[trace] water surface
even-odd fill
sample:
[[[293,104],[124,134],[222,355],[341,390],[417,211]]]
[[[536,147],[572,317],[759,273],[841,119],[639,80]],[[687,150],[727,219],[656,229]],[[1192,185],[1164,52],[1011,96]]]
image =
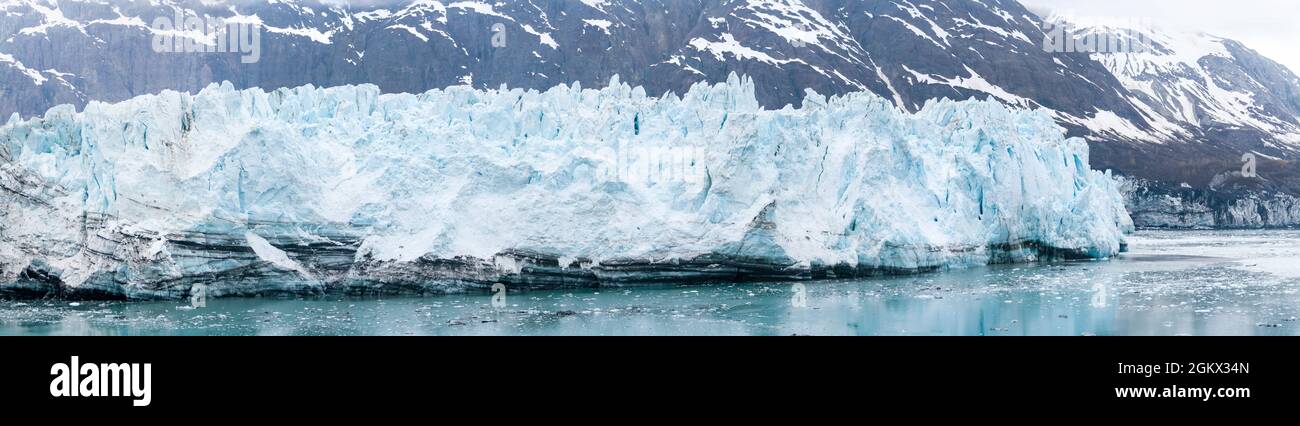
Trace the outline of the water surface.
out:
[[[1109,261],[997,266],[904,277],[805,283],[634,286],[586,290],[510,293],[495,308],[491,294],[390,298],[277,298],[209,299],[205,308],[193,308],[183,302],[92,302],[0,300],[0,335],[989,335],[1300,335],[1300,231],[1145,231],[1131,236],[1131,253]]]

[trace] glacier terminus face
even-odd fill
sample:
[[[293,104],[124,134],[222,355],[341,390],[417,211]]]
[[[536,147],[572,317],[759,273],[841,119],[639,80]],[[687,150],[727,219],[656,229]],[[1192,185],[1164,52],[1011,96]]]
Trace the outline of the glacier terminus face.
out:
[[[775,110],[759,107],[752,79],[734,76],[723,84],[695,86],[685,94],[656,97],[614,79],[604,90],[561,85],[545,91],[456,87],[417,94],[381,94],[375,85],[236,90],[229,84],[210,86],[194,95],[169,91],[112,104],[91,102],[82,112],[64,105],[32,119],[11,118],[0,130],[0,290],[10,296],[147,299],[186,298],[198,284],[210,295],[443,293],[503,284],[512,288],[586,287],[656,281],[798,280],[899,273],[1050,258],[1103,259],[1120,253],[1131,224],[1115,180],[1091,168],[1085,141],[1067,137],[1047,113],[1015,110],[990,101],[933,101],[911,115],[878,96],[862,92],[827,98],[810,91],[800,106]]]

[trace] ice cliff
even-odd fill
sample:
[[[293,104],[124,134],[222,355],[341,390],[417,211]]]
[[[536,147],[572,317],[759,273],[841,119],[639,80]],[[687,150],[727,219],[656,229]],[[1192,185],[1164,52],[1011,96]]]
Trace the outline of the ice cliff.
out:
[[[828,99],[810,91],[799,108],[761,109],[751,79],[734,77],[722,85],[696,85],[687,93],[656,98],[616,80],[600,91],[560,85],[546,91],[452,89],[382,96],[374,86],[241,91],[215,84],[194,95],[169,91],[116,104],[90,103],[81,113],[66,105],[25,121],[14,116],[0,130],[0,290],[9,295],[105,298],[178,298],[200,283],[214,296],[277,293],[435,293],[504,284],[522,288],[597,286],[640,281],[810,279],[907,272],[1046,258],[1105,258],[1119,253],[1130,222],[1114,180],[1090,168],[1085,141],[1067,138],[1047,114],[1010,110],[994,102],[932,101],[916,114],[907,114],[875,95],[862,92]]]

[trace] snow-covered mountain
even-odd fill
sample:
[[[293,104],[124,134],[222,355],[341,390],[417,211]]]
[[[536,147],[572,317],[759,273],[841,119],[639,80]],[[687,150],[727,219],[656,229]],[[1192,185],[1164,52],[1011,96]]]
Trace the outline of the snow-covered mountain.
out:
[[[1132,44],[1125,49],[1111,50],[1102,47],[1088,56],[1104,65],[1118,80],[1129,103],[1140,112],[1140,120],[1118,123],[1110,136],[1159,143],[1174,143],[1200,139],[1211,133],[1233,130],[1256,130],[1266,142],[1258,148],[1278,152],[1291,152],[1300,142],[1300,79],[1284,67],[1271,61],[1237,42],[1203,33],[1169,31],[1146,24],[1091,23],[1086,19],[1053,16],[1048,18],[1050,25],[1071,26],[1078,37],[1096,37],[1100,40],[1124,40]]]
[[[514,1],[498,2],[456,1],[370,2],[368,8],[309,2],[229,3],[193,0],[168,1],[10,0],[0,4],[6,16],[0,31],[0,50],[16,58],[9,63],[35,97],[7,97],[4,110],[38,115],[58,102],[84,100],[115,101],[168,89],[196,91],[210,83],[229,80],[238,87],[291,87],[309,83],[319,86],[371,83],[388,92],[414,92],[468,83],[480,88],[499,86],[542,88],[579,81],[591,87],[602,85],[616,74],[657,94],[669,91],[680,93],[699,81],[721,82],[732,72],[753,76],[760,83],[759,102],[771,108],[800,102],[807,87],[829,95],[866,90],[886,96],[903,108],[914,111],[931,98],[993,95],[1006,102],[1026,106],[1045,106],[1086,120],[1088,111],[1067,101],[1071,94],[1085,94],[1107,110],[1130,116],[1121,99],[1097,87],[1068,87],[1078,79],[1104,80],[1108,72],[1096,62],[1054,57],[1042,51],[1040,21],[1016,2],[938,2],[754,0],[741,1],[691,0]],[[260,61],[242,65],[237,54],[157,54],[149,48],[152,37],[162,32],[145,23],[179,14],[232,18],[263,28]],[[1031,81],[1020,81],[1004,67],[1048,68]],[[502,46],[492,44],[499,32]]]
[[[1144,225],[1180,225],[1169,217],[1193,217],[1183,222],[1233,226],[1300,222],[1300,218],[1272,208],[1249,209],[1239,201],[1289,205],[1275,194],[1300,194],[1300,177],[1290,165],[1297,155],[1296,111],[1300,110],[1300,82],[1292,72],[1234,41],[1198,34],[1178,34],[1141,27],[1146,53],[1064,52],[1045,49],[1046,28],[1071,18],[1041,17],[1012,0],[656,0],[364,1],[281,0],[266,2],[191,0],[0,0],[0,114],[40,115],[56,104],[69,103],[81,107],[93,100],[115,102],[168,89],[196,92],[212,82],[230,81],[237,89],[375,84],[385,93],[412,93],[467,84],[480,89],[504,86],[540,89],[579,81],[585,87],[602,87],[615,75],[654,94],[683,93],[696,82],[723,82],[733,72],[755,78],[759,104],[772,109],[801,104],[807,88],[829,96],[867,90],[912,113],[934,98],[990,98],[1015,107],[1044,109],[1073,135],[1089,139],[1095,166],[1132,178],[1136,196],[1154,211],[1134,213]],[[243,55],[223,53],[157,53],[151,44],[156,35],[175,35],[216,43],[195,31],[167,31],[154,25],[158,18],[174,19],[179,14],[251,24],[261,29],[257,63],[242,63]],[[1133,34],[1129,29],[1078,21],[1084,32]],[[1256,155],[1259,177],[1240,177],[1244,154]]]
[[[1300,190],[1293,164],[1300,141],[1300,79],[1290,70],[1235,41],[1202,33],[1172,32],[1146,25],[1119,26],[1112,23],[1085,23],[1076,23],[1079,34],[1130,38],[1142,46],[1135,52],[1098,52],[1089,54],[1116,76],[1130,104],[1140,112],[1141,120],[1119,122],[1114,133],[1083,123],[1102,143],[1093,143],[1098,162],[1140,178],[1131,208],[1138,220],[1150,225],[1189,226],[1286,226],[1300,224],[1300,206],[1291,195]],[[1254,176],[1243,176],[1247,160],[1251,162]],[[1048,18],[1064,24],[1068,18]],[[1149,191],[1153,196],[1140,196]]]

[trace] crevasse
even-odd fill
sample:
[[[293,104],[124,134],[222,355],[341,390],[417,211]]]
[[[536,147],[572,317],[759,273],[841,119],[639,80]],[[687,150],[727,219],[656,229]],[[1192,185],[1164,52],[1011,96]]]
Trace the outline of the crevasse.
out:
[[[0,131],[0,285],[10,294],[145,298],[185,297],[197,283],[216,296],[290,292],[446,292],[501,282],[530,288],[602,285],[633,281],[682,280],[801,279],[929,270],[1054,257],[1107,258],[1120,252],[1131,223],[1114,180],[1089,168],[1087,144],[1070,138],[1045,113],[1010,110],[995,102],[934,100],[912,115],[867,92],[827,98],[810,91],[799,108],[760,109],[752,80],[733,76],[726,83],[695,86],[682,96],[655,97],[615,80],[602,90],[558,86],[544,92],[457,87],[418,94],[381,94],[375,85],[238,91],[228,84],[210,86],[195,95],[168,91],[115,104],[91,103],[80,113],[65,105],[26,121],[13,117]]]

